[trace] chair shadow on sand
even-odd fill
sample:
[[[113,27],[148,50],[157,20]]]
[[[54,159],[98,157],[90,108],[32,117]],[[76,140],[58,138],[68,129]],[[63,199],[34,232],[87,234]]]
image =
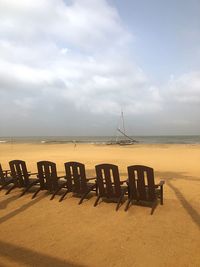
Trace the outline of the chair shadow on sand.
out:
[[[34,251],[27,248],[25,248],[18,246],[2,241],[0,241],[0,248],[1,246],[0,253],[0,266],[4,266],[2,261],[1,263],[1,257],[3,257],[19,265],[43,267],[46,266],[67,267],[84,267],[85,265],[76,264],[51,256],[43,254],[44,253]]]
[[[174,186],[172,182],[178,180],[186,180],[192,182],[200,182],[200,178],[188,176],[183,173],[179,172],[156,172],[156,176],[164,178],[166,182],[166,185],[169,186],[170,189],[172,189],[176,196],[187,213],[188,213],[192,220],[198,227],[200,230],[200,215],[192,206],[190,202],[189,202],[178,188]]]
[[[155,176],[161,178],[165,180],[167,186],[173,191],[183,207],[187,213],[188,213],[192,220],[198,227],[200,230],[200,214],[195,210],[191,204],[177,187],[173,185],[173,181],[180,180],[185,180],[193,182],[200,182],[200,178],[188,176],[186,175],[182,172],[173,172],[168,171],[164,172],[155,172]],[[29,201],[25,204],[17,209],[4,216],[0,218],[0,224],[4,222],[26,210],[39,201],[49,195],[45,194],[31,201]],[[0,209],[4,209],[11,202],[17,199],[19,197],[15,195],[2,201],[0,201]],[[127,178],[127,173],[125,173],[121,172],[120,175],[124,180],[126,176]],[[90,175],[95,173],[93,169],[89,169],[88,171]],[[89,196],[88,199],[89,200],[92,196]],[[165,193],[164,195],[164,201],[165,199]]]
[[[47,197],[48,194],[44,194],[46,195],[42,195],[36,199],[29,201],[25,204],[21,206],[15,210],[9,213],[4,216],[0,217],[0,224],[5,222],[6,221],[19,214],[23,212],[41,200],[46,197]],[[7,204],[16,198],[18,198],[18,196],[13,196],[10,198],[5,200],[3,204],[5,206],[7,206]],[[8,201],[6,204],[6,200]]]
[[[180,180],[184,180],[194,182],[200,182],[200,178],[196,177],[193,177],[185,175],[185,173],[181,172],[172,172],[168,171],[164,172],[159,172],[155,171],[155,177],[161,178],[161,179],[165,180],[166,185],[171,189],[172,189],[178,199],[185,210],[189,215],[194,223],[200,228],[200,214],[193,208],[191,204],[185,197],[178,188],[173,185],[173,181]],[[123,172],[120,172],[120,176],[123,177],[127,177],[127,173]],[[164,202],[165,200],[165,192],[164,194]],[[146,206],[142,204],[141,202],[141,206]]]
[[[12,196],[8,198],[4,199],[0,201],[0,210],[6,209],[9,204],[14,201],[18,199],[19,197],[19,195],[16,195]]]

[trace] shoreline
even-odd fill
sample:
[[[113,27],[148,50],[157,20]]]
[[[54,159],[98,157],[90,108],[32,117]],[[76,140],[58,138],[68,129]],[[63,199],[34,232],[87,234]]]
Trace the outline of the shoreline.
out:
[[[67,144],[74,143],[81,144],[85,144],[114,145],[111,143],[128,141],[130,140],[122,136],[116,136],[27,136],[21,137],[17,136],[9,137],[0,137],[0,144],[11,143],[44,144]],[[143,145],[148,144],[200,144],[200,135],[171,135],[167,136],[168,135],[163,136],[131,136],[129,137],[137,141],[132,145],[141,144]]]

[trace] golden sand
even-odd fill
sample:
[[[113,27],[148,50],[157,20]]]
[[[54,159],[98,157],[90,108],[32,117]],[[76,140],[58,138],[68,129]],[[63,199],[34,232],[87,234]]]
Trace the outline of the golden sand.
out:
[[[79,144],[75,147],[71,144],[0,144],[0,162],[4,169],[8,169],[8,161],[15,159],[25,160],[30,171],[36,172],[36,162],[42,160],[48,160],[56,162],[59,174],[64,174],[64,161],[79,161],[85,164],[88,176],[95,176],[94,165],[101,163],[110,163],[118,165],[122,181],[127,175],[127,165],[143,164],[154,168],[157,182],[162,178],[166,181],[164,188],[164,206],[158,205],[153,215],[150,215],[150,207],[132,206],[125,213],[123,204],[117,213],[115,209],[115,203],[108,203],[102,202],[94,209],[95,196],[85,201],[82,205],[77,205],[78,199],[69,195],[62,203],[58,202],[58,196],[50,202],[50,196],[44,192],[40,192],[35,200],[31,200],[32,192],[18,199],[20,189],[13,190],[9,195],[5,196],[5,191],[0,191],[0,266],[69,266],[74,267],[89,266],[93,267],[98,266],[105,267],[116,266],[150,266],[159,267],[200,266],[200,145],[137,145],[124,147],[116,146],[107,146]]]

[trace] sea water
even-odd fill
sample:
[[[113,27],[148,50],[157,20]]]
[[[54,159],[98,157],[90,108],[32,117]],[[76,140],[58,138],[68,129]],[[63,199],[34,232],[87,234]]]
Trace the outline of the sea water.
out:
[[[110,142],[116,141],[116,137],[112,136],[20,136],[22,137],[17,136],[13,136],[11,137],[0,137],[0,144],[7,143],[23,143],[48,144],[52,143],[56,144],[56,143],[60,144],[65,143],[77,143],[100,144],[106,144]],[[140,144],[200,144],[200,135],[196,135],[178,136],[179,135],[174,136],[170,135],[172,136],[130,136]],[[118,137],[118,140],[126,140],[126,138],[122,136],[123,137]]]

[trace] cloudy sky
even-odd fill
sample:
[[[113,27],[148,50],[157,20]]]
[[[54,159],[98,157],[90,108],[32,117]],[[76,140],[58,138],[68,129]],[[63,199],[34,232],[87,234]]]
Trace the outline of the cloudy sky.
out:
[[[33,0],[0,0],[0,136],[24,135],[112,135],[116,130],[122,109],[124,113],[127,133],[131,135],[200,134],[200,0],[139,0]]]

